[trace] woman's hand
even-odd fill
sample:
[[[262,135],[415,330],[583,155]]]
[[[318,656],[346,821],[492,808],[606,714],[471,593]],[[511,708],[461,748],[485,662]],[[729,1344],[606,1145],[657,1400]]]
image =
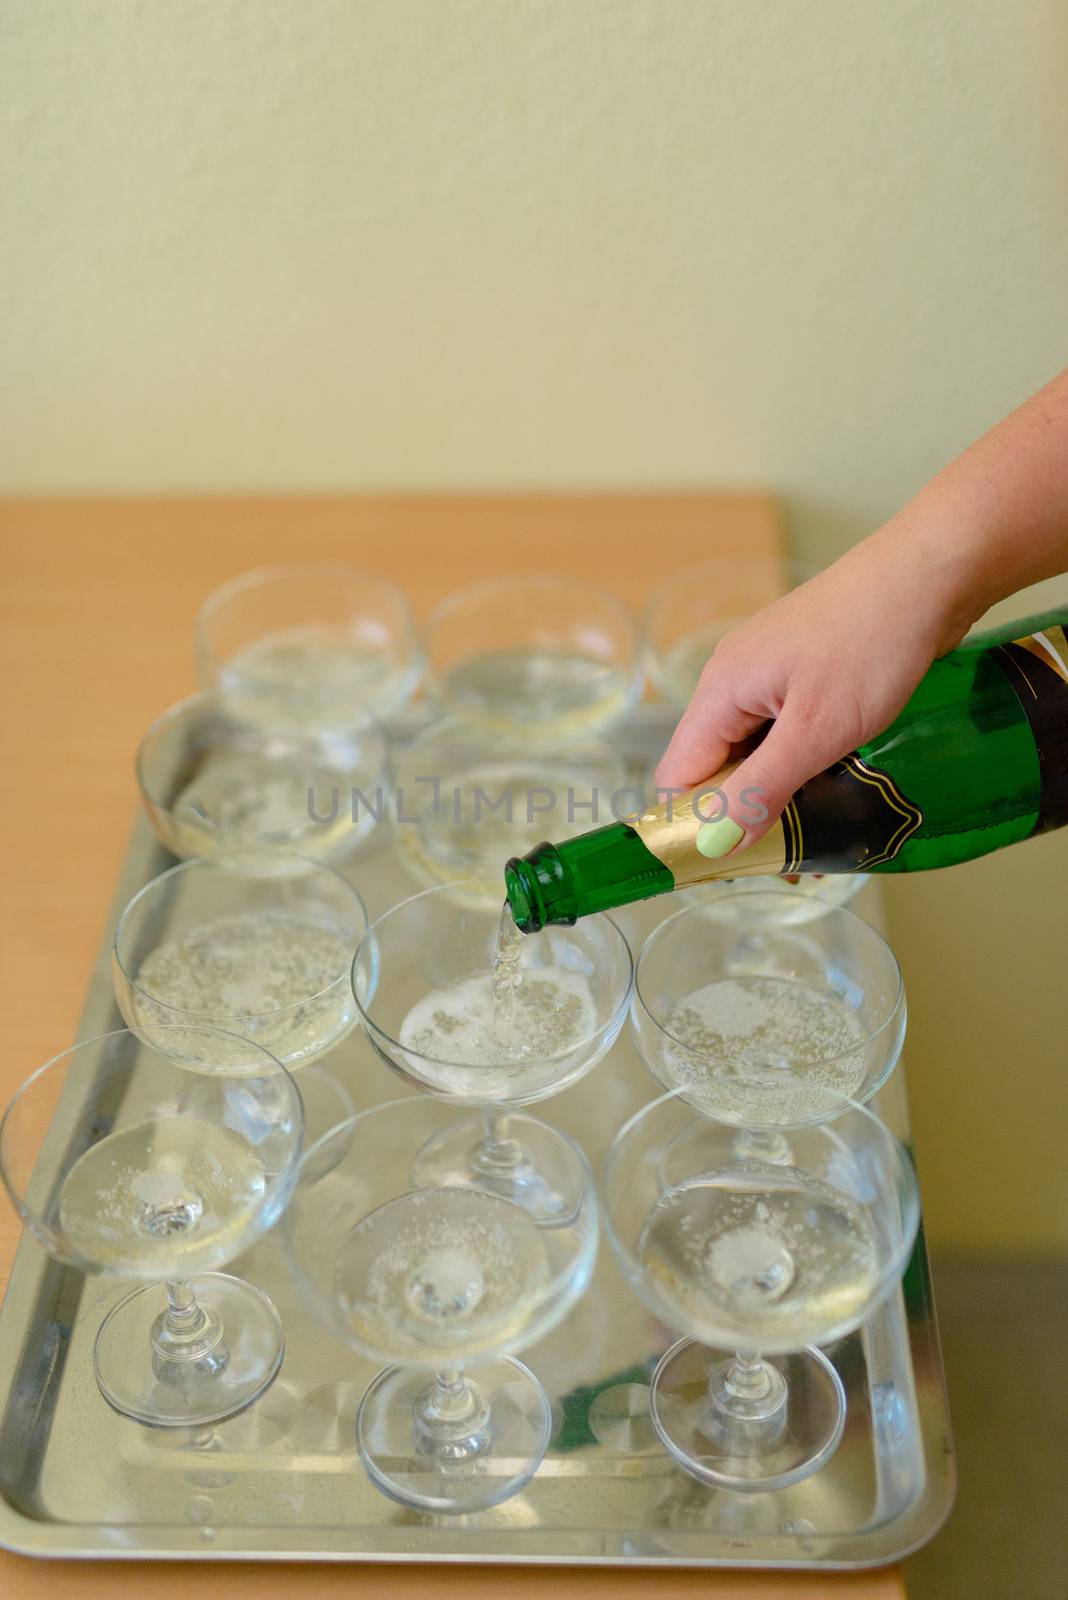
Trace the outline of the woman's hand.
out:
[[[723,784],[721,818],[702,829],[701,849],[713,858],[759,839],[802,783],[884,729],[897,715],[935,657],[953,648],[991,603],[1068,568],[1068,370],[1064,371],[942,471],[894,518],[817,577],[773,604],[730,634],[717,647],[656,771],[662,789],[694,789],[737,755],[737,747],[770,724],[761,743]]]
[[[658,788],[683,790],[698,786],[739,754],[737,748],[770,723],[765,738],[722,785],[720,820],[702,831],[702,850],[718,857],[760,838],[801,784],[886,727],[897,715],[936,656],[953,647],[966,632],[970,619],[962,617],[951,572],[905,570],[889,528],[861,545],[823,573],[775,602],[723,638],[705,667],[698,686],[656,771]]]

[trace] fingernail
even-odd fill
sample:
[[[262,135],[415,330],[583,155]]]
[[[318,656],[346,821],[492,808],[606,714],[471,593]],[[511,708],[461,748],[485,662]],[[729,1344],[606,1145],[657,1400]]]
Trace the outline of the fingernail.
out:
[[[698,831],[696,837],[696,845],[699,852],[707,858],[716,859],[724,856],[737,845],[744,835],[745,829],[732,819],[725,816],[703,824]]]

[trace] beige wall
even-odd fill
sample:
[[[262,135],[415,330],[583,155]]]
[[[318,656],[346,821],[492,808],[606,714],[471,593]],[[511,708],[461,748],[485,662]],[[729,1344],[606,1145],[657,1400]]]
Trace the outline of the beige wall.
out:
[[[1063,1255],[1068,1248],[1068,987],[1066,917],[1068,898],[1068,829],[949,871],[886,881],[887,931],[904,968],[910,1017],[906,1056],[912,1117],[929,1233],[935,1246],[965,1254]],[[994,609],[990,620],[1004,620],[1068,601],[1068,578],[1039,586]]]
[[[823,560],[863,534],[961,445],[1068,360],[1068,12],[1056,0],[359,0],[7,0],[1,11],[0,487],[15,490],[758,484],[782,491],[800,549]],[[911,1073],[930,1218],[938,1241],[966,1249],[1055,1250],[1068,1222],[1049,1175],[1067,1113],[1062,929],[1068,840],[1056,839],[947,875],[893,886],[889,909],[914,996]]]

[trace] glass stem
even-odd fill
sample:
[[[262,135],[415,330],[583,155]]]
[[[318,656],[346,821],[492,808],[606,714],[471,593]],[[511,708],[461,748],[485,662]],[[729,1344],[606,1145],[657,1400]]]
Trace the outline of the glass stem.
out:
[[[441,1418],[451,1420],[468,1415],[471,1403],[471,1393],[465,1380],[462,1365],[441,1370],[437,1373],[432,1397],[428,1403]]]
[[[736,1352],[725,1376],[725,1387],[742,1401],[761,1401],[769,1395],[771,1387],[770,1372],[758,1352]]]
[[[484,1141],[487,1146],[492,1148],[505,1142],[507,1135],[507,1114],[499,1107],[490,1107],[484,1113]]]
[[[761,1161],[768,1164],[787,1165],[792,1162],[792,1151],[785,1134],[775,1128],[742,1128],[734,1138],[734,1154],[740,1159]]]
[[[713,1436],[725,1440],[733,1454],[747,1454],[767,1449],[781,1433],[786,1421],[787,1407],[787,1391],[784,1378],[777,1368],[764,1360],[756,1351],[738,1351],[733,1357],[718,1364],[710,1371],[708,1397]]]
[[[166,1329],[176,1340],[194,1337],[204,1329],[207,1319],[197,1300],[192,1283],[188,1279],[169,1280],[165,1285],[168,1304],[166,1315]]]
[[[444,1462],[459,1463],[482,1454],[491,1446],[489,1403],[478,1387],[467,1380],[461,1365],[440,1370],[431,1384],[417,1397],[414,1407],[414,1417],[417,1445],[420,1451]]]
[[[476,1170],[483,1172],[499,1172],[511,1170],[519,1164],[521,1157],[520,1147],[508,1134],[508,1114],[501,1107],[490,1107],[483,1113],[483,1137],[477,1153]]]
[[[151,1343],[156,1361],[165,1364],[199,1362],[210,1355],[214,1364],[224,1365],[228,1357],[221,1344],[222,1326],[218,1318],[207,1313],[199,1302],[192,1283],[186,1279],[168,1280],[165,1285],[167,1300],[166,1308],[156,1319],[151,1332]]]

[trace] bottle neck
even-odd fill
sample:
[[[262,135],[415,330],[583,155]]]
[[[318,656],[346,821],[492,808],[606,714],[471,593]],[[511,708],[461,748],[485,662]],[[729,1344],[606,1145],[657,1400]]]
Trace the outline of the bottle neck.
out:
[[[1068,605],[1062,605],[1048,611],[995,626],[967,636],[951,655],[994,648],[999,645],[1033,637],[1051,628],[1068,628]]]
[[[517,927],[524,933],[538,932],[548,924],[573,924],[579,915],[578,898],[571,876],[556,847],[545,842],[523,858],[511,858],[505,865],[505,892]]]

